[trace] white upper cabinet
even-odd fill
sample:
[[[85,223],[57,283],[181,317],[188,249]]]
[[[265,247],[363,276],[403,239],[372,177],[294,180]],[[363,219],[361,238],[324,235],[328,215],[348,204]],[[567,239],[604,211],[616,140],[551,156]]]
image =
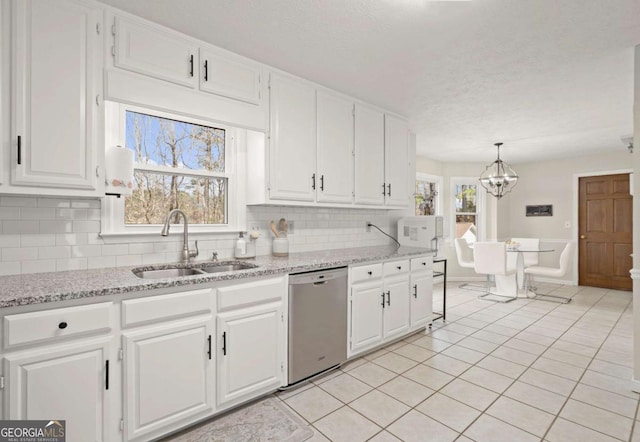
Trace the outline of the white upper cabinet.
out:
[[[261,67],[257,64],[214,51],[200,48],[200,90],[257,105],[261,103]]]
[[[356,104],[355,109],[355,204],[383,205],[385,200],[385,183],[384,174],[385,170],[384,153],[384,116],[382,112],[364,105]]]
[[[12,94],[11,167],[12,185],[83,190],[85,195],[96,194],[99,186],[97,165],[103,148],[101,91],[102,87],[101,11],[91,4],[80,1],[68,0],[52,2],[47,0],[12,1],[12,71],[11,84]],[[22,190],[26,193],[37,193],[37,190]]]
[[[409,165],[409,130],[407,122],[393,116],[385,115],[385,181],[386,187],[385,204],[389,206],[407,207],[410,196],[409,181],[408,177]]]
[[[316,189],[319,184],[319,178],[316,174],[316,95],[314,87],[301,80],[279,74],[272,73],[270,79],[270,145],[269,196],[273,199],[277,199],[314,202]]]
[[[167,29],[159,28],[141,21],[132,21],[119,17],[115,17],[115,66],[142,74],[193,88],[197,87],[197,79],[196,74],[197,66],[198,46],[192,41],[182,37],[178,34]]]
[[[354,132],[353,118],[354,108],[353,101],[337,95],[318,89],[317,96],[317,174],[319,178],[316,189],[318,202],[351,203],[353,198],[353,154]]]

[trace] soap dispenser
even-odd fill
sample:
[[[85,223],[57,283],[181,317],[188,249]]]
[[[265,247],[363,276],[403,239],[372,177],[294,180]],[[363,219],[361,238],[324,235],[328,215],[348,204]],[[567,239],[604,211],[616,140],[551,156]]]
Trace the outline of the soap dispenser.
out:
[[[238,258],[246,257],[247,253],[246,241],[245,241],[243,232],[239,232],[239,237],[236,243],[235,250],[235,257]]]

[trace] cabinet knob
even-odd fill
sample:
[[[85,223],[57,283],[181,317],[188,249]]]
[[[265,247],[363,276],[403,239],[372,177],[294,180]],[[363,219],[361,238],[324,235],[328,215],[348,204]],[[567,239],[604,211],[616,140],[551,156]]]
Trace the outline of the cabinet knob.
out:
[[[59,323],[58,326],[59,329],[63,329],[67,328],[68,325],[67,322],[63,321]]]
[[[397,266],[398,271],[399,270],[402,270],[402,267],[401,266]]]
[[[426,266],[426,262],[422,262],[422,265],[425,266]]]
[[[372,275],[372,271],[368,271],[367,273],[370,277]]]

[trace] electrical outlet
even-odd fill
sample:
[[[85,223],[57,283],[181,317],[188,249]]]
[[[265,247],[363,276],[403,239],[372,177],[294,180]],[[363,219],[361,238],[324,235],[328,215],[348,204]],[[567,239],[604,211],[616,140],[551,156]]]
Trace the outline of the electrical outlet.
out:
[[[370,227],[371,222],[367,221],[366,222],[366,232],[371,232],[371,225]]]
[[[288,226],[288,233],[289,235],[294,234],[295,228],[295,223],[293,220],[289,220],[287,224]]]

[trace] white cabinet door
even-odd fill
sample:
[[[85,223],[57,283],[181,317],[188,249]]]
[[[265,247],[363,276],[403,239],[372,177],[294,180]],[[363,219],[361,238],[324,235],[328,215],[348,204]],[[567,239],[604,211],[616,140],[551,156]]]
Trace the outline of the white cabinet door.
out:
[[[351,355],[376,345],[382,342],[383,336],[383,292],[382,281],[376,281],[369,283],[353,284],[351,288],[351,319],[350,342],[349,349]]]
[[[12,2],[13,41],[12,62],[12,165],[12,183],[18,185],[95,190],[97,185],[97,155],[103,143],[99,124],[102,113],[99,95],[102,88],[101,26],[101,12],[93,5],[78,1],[21,0]]]
[[[385,175],[386,189],[385,204],[389,206],[407,207],[410,197],[408,173],[409,169],[409,131],[407,122],[392,116],[385,115]]]
[[[409,275],[402,275],[385,278],[384,285],[384,292],[386,297],[384,311],[384,316],[383,335],[385,340],[404,333],[409,330],[410,322],[410,306]]]
[[[426,272],[411,273],[411,328],[418,328],[431,323],[432,314],[433,292],[433,277],[432,273]]]
[[[214,404],[213,344],[211,334],[212,316],[203,316],[142,328],[137,331],[123,332],[123,341],[125,357],[124,389],[124,411],[126,440],[147,440],[178,427],[190,418],[212,412]]]
[[[384,205],[384,197],[386,188],[384,174],[385,170],[384,155],[384,117],[383,113],[369,107],[356,103],[355,112],[355,200],[355,204]]]
[[[352,101],[325,91],[317,91],[317,173],[319,180],[317,187],[317,201],[322,202],[345,203],[351,203],[353,198],[353,156],[354,128],[353,119],[354,105]]]
[[[276,389],[282,385],[284,369],[284,343],[285,335],[284,318],[281,301],[265,304],[217,314],[217,339],[218,379],[217,388],[218,406],[222,408]]]
[[[226,55],[200,48],[200,90],[253,104],[260,104],[261,98],[260,86],[261,80],[261,69],[259,65],[230,55]]]
[[[8,388],[5,393],[8,413],[7,418],[13,420],[46,420],[57,419],[66,421],[66,431],[69,436],[68,440],[89,441],[107,441],[106,431],[109,393],[108,386],[108,376],[113,376],[113,371],[109,375],[107,367],[110,348],[108,339],[100,339],[73,344],[50,346],[5,357],[4,370],[8,377]]]
[[[272,73],[270,80],[270,146],[269,196],[273,199],[304,201],[315,201],[315,188],[319,185],[316,173],[316,112],[315,89],[300,80]]]
[[[197,84],[198,47],[195,43],[182,37],[178,34],[147,22],[115,17],[115,56],[114,63],[116,67],[124,69],[181,85],[195,88]]]

